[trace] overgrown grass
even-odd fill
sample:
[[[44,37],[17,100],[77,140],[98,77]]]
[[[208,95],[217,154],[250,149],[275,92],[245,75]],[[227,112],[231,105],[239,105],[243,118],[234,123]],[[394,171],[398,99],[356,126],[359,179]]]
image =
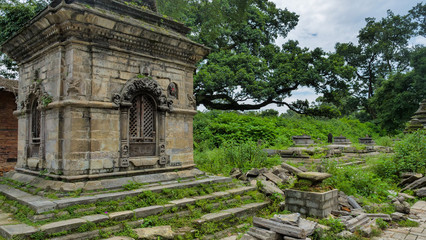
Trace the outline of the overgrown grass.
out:
[[[223,144],[221,148],[215,148],[211,150],[205,149],[203,152],[195,151],[195,162],[201,170],[217,174],[229,175],[232,168],[240,168],[243,172],[254,168],[272,167],[281,163],[279,156],[272,157],[268,157],[266,152],[262,151],[263,147],[254,142],[251,141],[240,143],[229,141]]]

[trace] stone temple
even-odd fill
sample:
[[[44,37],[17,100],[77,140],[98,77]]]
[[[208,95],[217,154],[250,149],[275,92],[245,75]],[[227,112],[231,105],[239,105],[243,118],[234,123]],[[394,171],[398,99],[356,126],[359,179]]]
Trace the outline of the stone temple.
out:
[[[189,169],[194,168],[192,127],[196,104],[193,95],[193,75],[196,63],[209,53],[209,49],[186,38],[190,30],[182,24],[158,14],[154,0],[125,1],[115,0],[55,0],[16,34],[3,44],[1,50],[18,63],[20,70],[18,107],[14,113],[18,118],[18,158],[15,171],[22,174],[37,176],[42,172],[57,181],[85,181],[90,179],[131,176],[145,174]]]

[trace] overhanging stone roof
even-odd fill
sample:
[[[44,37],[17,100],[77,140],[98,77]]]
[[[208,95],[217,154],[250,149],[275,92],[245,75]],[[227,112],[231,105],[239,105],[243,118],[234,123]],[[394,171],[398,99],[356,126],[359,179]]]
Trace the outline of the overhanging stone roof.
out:
[[[42,50],[58,43],[65,43],[71,41],[89,42],[93,45],[111,47],[149,55],[153,57],[178,61],[185,64],[194,65],[209,53],[209,49],[202,45],[192,41],[185,35],[191,30],[182,24],[161,15],[147,8],[130,4],[120,0],[59,0],[54,2],[30,21],[19,31],[13,36],[4,42],[0,50],[20,64],[28,61],[39,56]]]
[[[1,91],[5,91],[15,93],[19,92],[18,91],[18,83],[20,83],[16,80],[7,79],[2,77],[0,77],[0,89]]]

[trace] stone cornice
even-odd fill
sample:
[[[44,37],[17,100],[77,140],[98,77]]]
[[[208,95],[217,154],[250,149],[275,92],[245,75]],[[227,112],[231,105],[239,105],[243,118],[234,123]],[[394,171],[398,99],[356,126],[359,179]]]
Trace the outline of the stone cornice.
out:
[[[39,15],[28,25],[16,35],[4,43],[1,50],[6,53],[13,59],[19,63],[23,62],[42,49],[46,49],[49,45],[70,40],[75,40],[94,43],[108,47],[115,47],[166,59],[178,60],[190,64],[194,64],[202,59],[209,51],[206,47],[191,41],[183,35],[169,29],[151,24],[137,19],[127,17],[119,16],[117,14],[106,12],[100,9],[88,8],[79,4],[67,4],[63,3],[54,8],[49,8]]]

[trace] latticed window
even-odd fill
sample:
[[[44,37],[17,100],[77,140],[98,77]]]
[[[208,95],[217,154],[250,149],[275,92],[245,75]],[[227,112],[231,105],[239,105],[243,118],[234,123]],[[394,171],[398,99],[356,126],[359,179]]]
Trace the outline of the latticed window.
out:
[[[155,118],[156,114],[156,108],[152,98],[146,95],[139,95],[134,97],[132,101],[132,105],[129,112],[129,126],[130,148],[130,156],[150,156],[155,155],[156,120]]]
[[[31,109],[31,119],[32,117],[31,126],[32,138],[33,142],[38,142],[40,141],[40,137],[41,127],[40,129],[41,123],[40,125],[41,119],[40,112],[38,109],[38,105],[37,101],[34,101],[34,102]]]
[[[30,153],[31,157],[39,157],[39,152],[41,140],[41,114],[39,109],[38,108],[38,103],[35,99],[31,107],[31,151]]]

